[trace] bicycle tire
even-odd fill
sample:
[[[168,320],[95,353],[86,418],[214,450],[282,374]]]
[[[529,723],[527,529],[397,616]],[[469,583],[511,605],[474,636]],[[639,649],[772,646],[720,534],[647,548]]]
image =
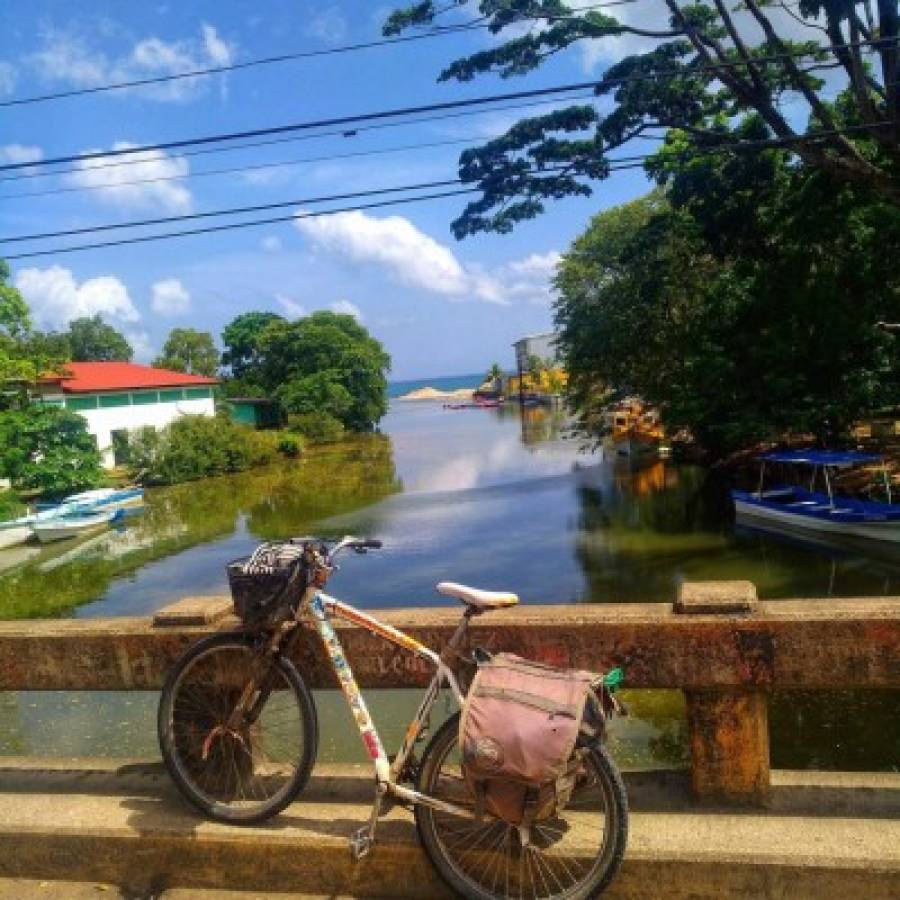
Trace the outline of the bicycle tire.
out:
[[[557,892],[527,894],[520,888],[514,896],[530,896],[544,900],[583,900],[599,895],[608,886],[618,871],[624,855],[628,831],[628,801],[622,778],[604,746],[598,742],[589,749],[586,759],[597,778],[605,800],[604,840],[587,876],[576,884]],[[415,807],[416,826],[423,846],[436,870],[454,891],[470,900],[492,900],[507,896],[507,892],[497,893],[476,882],[463,871],[447,850],[439,832],[438,817],[445,815],[418,803]],[[435,790],[443,762],[458,743],[459,714],[455,714],[437,731],[423,753],[417,781],[417,791],[430,796],[440,795]],[[517,830],[512,826],[493,820],[489,827]],[[484,826],[480,825],[482,844],[491,843]],[[469,855],[471,845],[460,839]]]
[[[311,693],[292,663],[284,657],[276,657],[273,664],[296,702],[300,748],[293,770],[283,785],[273,796],[239,807],[232,807],[203,790],[189,771],[178,746],[178,729],[176,725],[176,706],[182,680],[194,665],[218,656],[224,660],[227,652],[254,656],[254,636],[240,633],[225,633],[211,636],[200,641],[181,656],[169,673],[161,693],[157,721],[159,745],[167,770],[183,796],[209,818],[231,824],[255,824],[270,818],[286,808],[306,786],[317,754],[318,736],[317,714]],[[217,685],[206,682],[205,688],[208,692],[215,691]],[[259,720],[266,713],[264,704]],[[230,762],[234,765],[234,751]]]

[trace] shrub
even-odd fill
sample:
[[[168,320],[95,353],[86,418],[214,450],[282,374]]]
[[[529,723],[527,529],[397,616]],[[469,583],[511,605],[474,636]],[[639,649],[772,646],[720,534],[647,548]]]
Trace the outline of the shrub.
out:
[[[302,443],[298,436],[287,435],[281,437],[278,444],[278,451],[283,455],[290,458],[295,458],[300,455],[302,448]]]
[[[334,442],[341,439],[345,432],[344,426],[340,420],[326,412],[318,411],[293,414],[288,417],[288,426],[290,431],[303,436],[313,443],[325,443]]]
[[[264,465],[276,459],[279,452],[280,437],[277,433],[256,431],[251,428],[233,423],[225,417],[185,416],[158,431],[148,428],[137,430],[129,437],[129,450],[133,472],[142,474],[145,481],[151,484],[172,484],[216,475],[242,471],[254,466]]]

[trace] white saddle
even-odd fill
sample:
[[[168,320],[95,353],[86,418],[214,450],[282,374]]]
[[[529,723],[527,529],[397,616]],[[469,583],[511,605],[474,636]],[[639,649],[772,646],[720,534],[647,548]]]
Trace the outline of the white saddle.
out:
[[[464,603],[480,609],[496,609],[514,606],[520,601],[516,593],[506,592],[499,592],[483,590],[451,582],[442,582],[436,585],[436,589],[440,594],[457,598]]]

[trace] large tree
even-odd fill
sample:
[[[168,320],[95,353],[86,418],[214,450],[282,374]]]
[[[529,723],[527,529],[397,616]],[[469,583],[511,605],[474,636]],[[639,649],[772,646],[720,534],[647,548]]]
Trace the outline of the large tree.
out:
[[[323,310],[291,323],[283,321],[270,324],[261,335],[259,342],[260,361],[259,376],[263,387],[280,400],[288,413],[326,413],[339,420],[350,431],[364,431],[373,428],[387,411],[387,390],[386,373],[390,367],[390,358],[381,345],[353,316]]]
[[[68,410],[36,406],[28,406],[20,410],[0,412],[0,474],[11,479],[14,488],[37,489],[53,495],[60,495],[81,489],[94,487],[102,481],[100,457],[95,440],[87,431],[85,418]]]
[[[252,379],[259,365],[259,339],[264,330],[272,323],[285,321],[279,314],[266,311],[251,311],[238,316],[223,329],[222,336],[224,350],[222,357],[223,365],[230,367],[233,377],[237,379]]]
[[[669,21],[636,26],[626,5],[620,10],[545,0],[424,0],[392,13],[383,30],[390,36],[408,28],[460,21],[460,14],[478,13],[472,24],[485,24],[494,35],[512,35],[491,47],[455,61],[441,72],[440,80],[468,81],[483,73],[497,73],[505,78],[530,73],[554,56],[586,42],[635,36],[650,42],[651,49],[625,57],[604,72],[593,92],[613,102],[608,115],[592,103],[575,105],[524,120],[481,147],[464,151],[459,160],[463,182],[476,184],[482,193],[452,225],[457,238],[480,231],[508,231],[519,221],[542,212],[546,200],[591,193],[590,182],[610,175],[610,154],[638,138],[677,128],[683,135],[685,153],[752,154],[772,143],[789,147],[808,167],[831,174],[836,183],[874,189],[900,207],[900,23],[897,0],[800,0],[798,5],[752,0],[733,6],[724,0],[665,1]],[[848,91],[837,104],[823,92],[825,72],[838,72]],[[765,125],[761,140],[747,142],[739,128],[749,113]],[[796,101],[807,115],[785,112]]]
[[[597,412],[612,389],[636,392],[661,408],[668,427],[688,429],[713,459],[758,440],[776,438],[788,431],[810,431],[825,443],[841,438],[852,421],[870,410],[900,403],[900,356],[895,338],[874,328],[876,322],[900,316],[900,274],[882,247],[900,244],[900,210],[882,198],[849,186],[836,190],[828,178],[789,166],[784,151],[768,151],[748,161],[709,156],[686,163],[677,153],[656,159],[657,173],[670,184],[667,194],[658,193],[598,215],[565,256],[558,277],[557,321],[571,389],[589,428],[597,429]]]
[[[218,367],[220,355],[214,344],[212,336],[209,332],[196,330],[191,328],[176,328],[171,330],[163,348],[162,355],[154,361],[154,366],[195,375],[214,376]]]
[[[66,335],[70,349],[72,361],[79,362],[97,361],[101,362],[118,361],[130,362],[133,357],[133,350],[125,337],[109,324],[105,323],[100,315],[97,314],[91,317],[83,317],[72,320]]]

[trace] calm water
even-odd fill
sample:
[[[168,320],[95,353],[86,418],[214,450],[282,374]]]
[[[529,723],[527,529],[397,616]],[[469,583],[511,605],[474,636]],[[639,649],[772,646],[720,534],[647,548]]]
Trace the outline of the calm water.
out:
[[[680,578],[742,578],[755,581],[763,598],[846,596],[900,593],[900,557],[872,557],[866,549],[812,545],[737,529],[728,523],[701,526],[694,498],[701,472],[661,461],[639,471],[584,451],[568,436],[561,415],[533,409],[521,420],[516,409],[447,411],[438,404],[394,403],[382,425],[383,433],[310,453],[304,460],[248,474],[148,492],[148,511],[123,529],[73,544],[0,556],[0,616],[60,615],[88,616],[145,615],[182,596],[225,592],[224,564],[248,552],[261,539],[311,533],[335,536],[350,532],[382,538],[384,552],[348,559],[331,583],[331,591],[363,607],[445,604],[432,588],[442,578],[517,591],[525,603],[613,602],[668,599]],[[0,752],[143,755],[154,751],[153,695],[8,694],[0,703]],[[900,705],[891,695],[835,696],[826,701],[819,697],[777,698],[773,705],[774,758],[777,765],[898,768]],[[620,758],[634,766],[681,762],[685,750],[680,696],[674,692],[642,692],[633,696],[637,715],[615,735]],[[334,695],[322,696],[326,756],[346,757],[357,744]],[[375,707],[390,730],[414,700],[399,691],[376,695]]]

